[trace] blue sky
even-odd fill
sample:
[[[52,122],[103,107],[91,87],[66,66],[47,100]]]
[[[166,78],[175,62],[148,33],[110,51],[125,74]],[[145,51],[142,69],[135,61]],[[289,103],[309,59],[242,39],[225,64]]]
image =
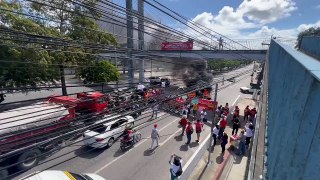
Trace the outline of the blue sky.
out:
[[[283,37],[293,38],[301,31],[312,26],[320,26],[320,0],[240,0],[157,0],[166,6],[188,18],[209,28],[228,36],[240,39],[246,37],[257,38],[267,36],[274,34]],[[162,15],[161,18],[163,22],[172,25],[177,22],[170,20]],[[150,8],[149,11],[153,11]]]

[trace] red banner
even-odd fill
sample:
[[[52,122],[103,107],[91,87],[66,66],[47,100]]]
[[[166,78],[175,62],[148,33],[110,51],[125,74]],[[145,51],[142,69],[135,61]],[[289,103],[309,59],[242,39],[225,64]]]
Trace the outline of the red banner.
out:
[[[200,106],[202,109],[206,108],[204,109],[210,110],[214,110],[214,102],[213,100],[201,99],[200,98],[198,105],[200,109]],[[218,105],[218,102],[216,102],[216,106],[215,107],[219,106]]]
[[[163,42],[161,46],[161,50],[192,50],[193,48],[193,42]]]

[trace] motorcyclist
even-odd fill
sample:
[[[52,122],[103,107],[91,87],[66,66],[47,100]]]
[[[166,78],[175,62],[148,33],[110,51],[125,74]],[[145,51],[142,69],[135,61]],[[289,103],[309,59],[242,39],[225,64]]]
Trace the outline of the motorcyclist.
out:
[[[124,132],[123,140],[126,142],[128,142],[132,141],[134,144],[135,139],[134,138],[134,131],[128,127],[127,126]]]

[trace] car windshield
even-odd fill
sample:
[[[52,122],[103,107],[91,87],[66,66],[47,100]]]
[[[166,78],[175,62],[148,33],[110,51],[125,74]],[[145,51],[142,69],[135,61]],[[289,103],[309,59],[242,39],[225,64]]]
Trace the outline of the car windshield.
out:
[[[107,127],[103,125],[99,125],[99,126],[91,128],[90,130],[98,133],[102,133],[106,131]]]

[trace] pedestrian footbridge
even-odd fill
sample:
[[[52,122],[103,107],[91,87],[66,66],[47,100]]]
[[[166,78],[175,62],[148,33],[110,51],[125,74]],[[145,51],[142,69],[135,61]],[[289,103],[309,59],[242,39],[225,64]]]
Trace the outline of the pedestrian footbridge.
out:
[[[144,52],[143,55],[154,56],[156,56],[170,58],[193,59],[231,59],[235,60],[244,59],[248,59],[260,61],[264,61],[266,58],[267,50],[189,50],[179,51],[175,50],[171,51],[153,50],[151,50]]]

